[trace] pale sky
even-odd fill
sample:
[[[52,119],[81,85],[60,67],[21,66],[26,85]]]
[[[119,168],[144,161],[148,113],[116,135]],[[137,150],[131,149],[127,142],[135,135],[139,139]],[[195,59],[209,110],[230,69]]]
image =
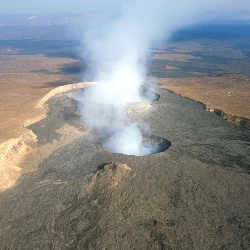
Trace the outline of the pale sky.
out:
[[[55,14],[66,13],[82,13],[90,11],[107,10],[113,9],[129,1],[123,0],[0,0],[0,15],[23,14],[37,15],[40,14],[50,14],[57,13]],[[225,8],[228,12],[231,17],[234,12],[239,16],[242,10],[242,15],[246,16],[248,11],[250,13],[250,0],[218,0],[211,2],[216,2],[215,6],[220,3],[225,5]],[[190,2],[197,2],[201,5],[206,5],[211,0],[185,0],[187,1],[182,0],[182,4],[187,6],[188,9]],[[152,2],[157,4],[157,1],[169,2],[171,4],[174,2],[181,2],[177,0],[152,0]],[[134,2],[139,2],[136,0],[134,0]],[[149,1],[145,1],[145,3]],[[142,3],[143,6],[143,0]]]
[[[76,0],[0,0],[0,14],[4,14],[8,15],[15,14],[50,14],[57,13],[55,14],[66,13],[82,13],[91,10],[98,10],[104,8],[109,8],[110,5],[114,5],[121,1],[119,0],[115,1],[115,0]]]

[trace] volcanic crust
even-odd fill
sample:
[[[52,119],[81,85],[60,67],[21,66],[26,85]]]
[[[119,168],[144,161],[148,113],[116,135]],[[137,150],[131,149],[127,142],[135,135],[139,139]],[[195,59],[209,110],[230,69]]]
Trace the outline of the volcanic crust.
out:
[[[0,221],[1,249],[224,249],[250,249],[250,201],[249,148],[250,136],[249,131],[229,123],[215,114],[206,111],[200,104],[163,89],[159,90],[160,100],[138,110],[138,103],[128,109],[131,121],[138,121],[142,119],[150,125],[152,135],[169,139],[172,144],[168,150],[154,155],[140,157],[109,153],[102,147],[103,137],[87,129],[81,121],[77,101],[71,98],[69,94],[59,94],[47,100],[47,116],[28,127],[37,137],[37,152],[28,154],[21,167],[30,166],[29,170],[21,176],[14,186],[0,193]]]

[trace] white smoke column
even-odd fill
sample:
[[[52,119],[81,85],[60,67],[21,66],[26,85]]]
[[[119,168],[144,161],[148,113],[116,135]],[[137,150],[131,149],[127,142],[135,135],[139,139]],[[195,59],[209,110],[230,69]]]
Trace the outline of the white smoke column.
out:
[[[84,121],[92,128],[109,131],[110,136],[115,136],[114,145],[108,145],[115,152],[121,152],[133,154],[131,151],[138,152],[142,150],[142,136],[137,125],[129,122],[125,112],[125,107],[128,102],[138,102],[142,101],[139,91],[140,87],[143,83],[146,73],[146,63],[149,56],[149,51],[151,44],[162,39],[169,38],[173,31],[181,27],[208,19],[219,14],[223,15],[227,10],[231,10],[239,5],[240,0],[236,4],[232,1],[216,0],[206,1],[188,0],[190,1],[178,0],[137,0],[119,1],[105,0],[100,3],[103,7],[103,10],[97,12],[91,23],[85,26],[83,43],[85,50],[84,58],[88,58],[91,66],[90,70],[95,76],[95,80],[98,84],[86,90],[82,98],[83,103],[82,112]],[[127,145],[124,141],[131,141],[130,146],[124,146],[124,149],[115,150],[122,144]],[[97,6],[99,2],[93,1],[93,6]],[[225,12],[220,13],[223,9]]]
[[[115,132],[114,137],[109,140],[105,143],[105,147],[111,152],[116,153],[121,153],[121,152],[128,155],[134,155],[138,156],[143,155],[149,155],[150,153],[150,148],[145,147],[143,144],[143,138],[140,130],[136,124],[129,124],[131,125],[124,126],[119,129]]]

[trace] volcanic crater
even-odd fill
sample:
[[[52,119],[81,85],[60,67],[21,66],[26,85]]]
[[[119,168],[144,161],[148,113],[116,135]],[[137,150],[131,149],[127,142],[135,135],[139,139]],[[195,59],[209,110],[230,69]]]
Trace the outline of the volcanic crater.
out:
[[[1,234],[0,249],[103,249],[104,245],[114,249],[216,249],[220,246],[229,246],[235,249],[242,245],[246,250],[250,245],[248,237],[250,216],[249,202],[250,198],[249,151],[250,135],[249,131],[229,123],[215,114],[206,111],[201,104],[182,97],[164,89],[160,89],[159,94],[161,98],[150,106],[150,113],[142,109],[130,108],[129,118],[134,121],[144,121],[150,125],[151,131],[150,140],[159,145],[167,145],[166,137],[173,142],[171,147],[161,153],[138,157],[131,155],[111,153],[102,147],[104,137],[82,124],[78,107],[79,102],[64,94],[58,95],[47,100],[48,110],[47,117],[29,126],[38,139],[37,152],[28,154],[23,166],[32,165],[33,169],[23,174],[13,187],[0,193]]]
[[[133,146],[131,143],[131,139],[130,142],[128,152],[132,152],[130,153],[131,155],[140,156],[145,156],[163,152],[168,149],[171,145],[171,142],[164,138],[151,135],[152,136],[143,136],[142,142],[140,147],[138,151],[133,151]],[[123,142],[119,140],[120,139],[115,137],[111,137],[103,143],[104,148],[108,151],[112,153],[124,153],[124,152],[117,150],[116,147],[113,147],[114,144]],[[131,150],[132,147],[132,151]]]
[[[171,142],[164,138],[151,135],[146,131],[141,130],[140,134],[138,139],[133,138],[133,134],[128,137],[123,134],[120,138],[117,134],[107,138],[104,137],[103,142],[100,142],[106,150],[112,153],[120,153],[129,155],[140,156],[145,156],[154,154],[162,152],[166,150],[171,146]],[[101,127],[104,125],[97,126],[95,123],[95,127],[99,127],[99,133],[104,134],[110,134],[105,131],[109,130],[113,131],[111,123],[115,123],[116,129],[114,130],[119,130],[119,126],[123,127],[123,126],[127,127],[129,123],[128,117],[123,121],[121,121],[119,112],[125,108],[124,105],[117,104],[113,104],[111,99],[110,103],[86,103],[84,96],[86,90],[92,86],[72,92],[68,96],[79,102],[79,110],[84,109],[89,113],[93,112],[96,116],[100,115],[106,112],[105,119],[109,119],[108,123],[109,123],[111,127],[107,126]],[[126,108],[126,112],[130,114],[130,116],[134,116],[133,113],[140,109],[141,109],[141,105],[146,106],[148,104],[152,105],[152,103],[159,101],[160,95],[152,90],[156,90],[156,86],[151,85],[147,82],[139,88],[140,97],[140,101],[128,103]],[[124,144],[127,146],[122,146],[118,144]],[[111,135],[115,132],[110,132]],[[148,109],[147,112],[151,112]]]

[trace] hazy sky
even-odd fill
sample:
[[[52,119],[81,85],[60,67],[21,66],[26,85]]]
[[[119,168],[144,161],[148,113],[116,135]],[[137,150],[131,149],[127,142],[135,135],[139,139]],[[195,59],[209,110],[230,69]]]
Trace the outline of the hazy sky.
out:
[[[127,2],[123,0],[0,0],[0,15],[7,14],[5,15],[16,14],[27,14],[34,15],[41,14],[64,13],[81,13],[91,11],[106,10],[110,10],[115,8]],[[248,11],[250,12],[250,0],[219,0],[217,5],[224,5],[225,10],[224,14],[228,12],[228,17],[235,15],[240,15],[241,10],[245,16]],[[188,1],[181,1],[182,4],[189,8],[190,2],[196,2],[201,5],[205,5],[211,1],[207,0],[197,0],[193,1],[192,0]],[[180,2],[180,1],[168,0],[153,0],[150,2],[157,4],[157,2],[168,2],[171,4]],[[138,1],[141,2],[143,6],[143,1]],[[133,2],[138,2],[137,0]]]
[[[42,14],[65,13],[82,13],[91,10],[97,10],[105,8],[110,8],[111,4],[113,6],[122,1],[118,0],[98,0],[62,0],[0,0],[0,14]]]

